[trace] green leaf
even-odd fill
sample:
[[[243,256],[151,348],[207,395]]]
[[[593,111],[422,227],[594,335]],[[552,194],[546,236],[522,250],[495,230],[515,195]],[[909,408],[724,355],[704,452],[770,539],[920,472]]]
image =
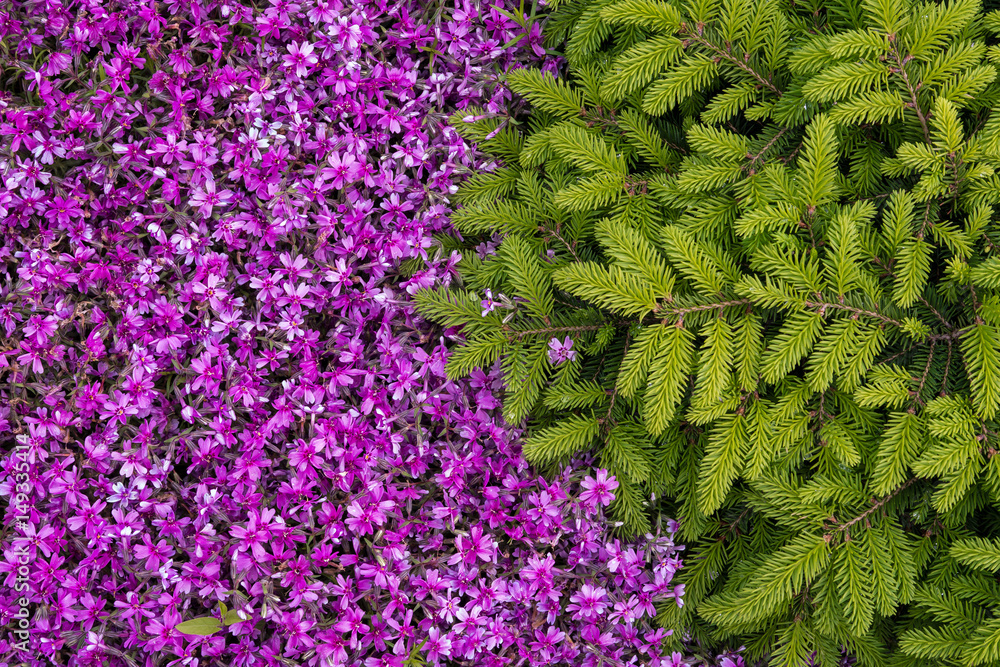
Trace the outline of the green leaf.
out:
[[[905,481],[907,468],[920,457],[923,451],[925,438],[923,425],[919,417],[909,412],[894,412],[889,418],[878,452],[878,460],[871,480],[873,492],[879,495],[888,495]]]
[[[749,436],[747,444],[747,463],[745,475],[749,480],[754,480],[761,476],[774,458],[773,435],[774,425],[769,417],[768,404],[760,399],[752,402],[746,412],[748,424]]]
[[[511,354],[505,362],[505,385],[507,389],[503,404],[504,419],[509,424],[518,425],[528,417],[539,398],[550,368],[550,363],[547,356],[548,348],[546,343],[542,342],[520,353]]]
[[[642,110],[653,115],[661,115],[672,109],[698,89],[706,87],[716,76],[718,69],[717,63],[705,55],[698,54],[686,57],[680,65],[674,67],[649,88],[643,99]]]
[[[933,129],[932,136],[932,141],[936,149],[945,153],[956,153],[962,148],[964,141],[962,126],[957,111],[952,103],[943,97],[939,97],[935,103],[934,112],[931,119]]]
[[[627,398],[632,398],[640,388],[646,385],[649,366],[652,361],[660,351],[662,342],[667,336],[667,327],[661,324],[642,328],[631,344],[621,364],[616,385],[620,394]]]
[[[914,58],[923,59],[947,43],[948,38],[960,32],[974,19],[981,6],[979,0],[952,0],[952,2],[939,4],[929,3],[914,7],[909,26],[911,30],[907,40],[908,52]]]
[[[844,295],[859,286],[861,281],[861,266],[863,253],[858,232],[858,223],[868,223],[875,216],[875,208],[869,203],[865,202],[847,209],[841,209],[835,217],[828,232],[829,240],[829,253],[826,267],[830,283],[839,295]]]
[[[961,658],[963,665],[970,667],[986,664],[1000,660],[1000,618],[994,618],[983,624],[971,637],[962,649]]]
[[[618,125],[625,133],[626,140],[635,147],[641,156],[652,164],[666,170],[670,168],[673,162],[672,152],[660,134],[650,123],[646,116],[631,110],[623,110],[618,117]]]
[[[507,236],[497,253],[509,268],[508,275],[517,295],[527,301],[527,308],[532,314],[542,318],[549,316],[552,312],[553,304],[553,297],[551,289],[551,279],[548,272],[543,266],[539,252],[518,236]]]
[[[616,173],[598,173],[598,174],[577,180],[573,184],[559,190],[552,199],[554,205],[566,211],[590,211],[608,206],[617,202],[624,193],[625,181],[621,175]]]
[[[861,335],[861,325],[857,319],[849,318],[842,318],[837,320],[828,328],[825,336],[820,340],[807,364],[806,378],[814,391],[823,391],[830,387],[836,374],[847,362],[852,352],[857,350],[862,340]]]
[[[899,603],[898,593],[899,587],[882,522],[878,522],[869,530],[862,531],[861,536],[868,550],[864,555],[871,563],[873,577],[872,582],[872,588],[876,611],[881,615],[887,617],[894,614]]]
[[[666,247],[668,258],[685,277],[692,281],[696,289],[709,296],[713,296],[722,292],[727,281],[718,266],[691,235],[687,231],[676,227],[665,226],[661,237]]]
[[[213,617],[198,617],[178,624],[175,628],[178,632],[186,635],[201,636],[208,636],[219,632],[222,628],[222,623],[217,619]]]
[[[589,407],[608,400],[608,395],[605,389],[592,380],[582,380],[582,381],[566,385],[555,386],[546,392],[544,401],[547,408],[561,410]]]
[[[862,330],[863,342],[860,347],[856,349],[846,365],[841,368],[838,384],[839,388],[845,391],[852,392],[856,390],[862,379],[872,367],[878,354],[882,351],[886,343],[886,333],[882,327],[867,326]]]
[[[677,30],[680,24],[681,16],[675,7],[668,3],[657,0],[620,0],[600,11],[602,18],[611,23],[638,26],[671,33]]]
[[[464,333],[469,335],[498,330],[502,325],[501,314],[497,312],[487,313],[486,317],[482,316],[481,297],[470,291],[448,289],[425,289],[417,292],[415,299],[417,310],[421,315],[446,327],[464,326]]]
[[[828,102],[851,97],[859,93],[865,93],[875,86],[886,82],[890,72],[886,65],[875,60],[866,62],[843,63],[826,68],[807,82],[802,89],[806,99],[816,102]]]
[[[455,197],[462,203],[475,203],[486,202],[514,194],[519,176],[519,172],[512,169],[499,168],[492,172],[477,174],[465,181],[460,188]]]
[[[604,447],[601,452],[601,461],[603,467],[621,470],[626,474],[631,482],[640,483],[648,481],[651,471],[651,463],[641,444],[644,439],[648,437],[642,425],[636,422],[627,421],[620,422],[610,429]]]
[[[466,204],[451,215],[451,223],[463,234],[473,234],[490,231],[508,234],[520,232],[525,233],[532,233],[537,229],[538,221],[536,212],[530,208],[515,202],[503,201],[484,202]]]
[[[1000,541],[981,538],[966,538],[955,541],[951,547],[950,552],[951,557],[966,565],[978,569],[982,569],[992,573],[1000,571]]]
[[[603,82],[602,93],[611,100],[618,101],[648,85],[654,78],[679,60],[684,54],[682,41],[672,36],[661,36],[642,42],[628,50],[614,61]]]
[[[814,652],[806,625],[802,620],[796,619],[795,621],[785,624],[778,636],[773,657],[769,664],[775,667],[802,667],[810,662],[810,657]]]
[[[598,239],[604,247],[609,257],[613,259],[618,267],[643,278],[646,283],[650,284],[657,293],[658,298],[666,299],[671,297],[674,285],[674,279],[665,259],[646,239],[642,234],[629,226],[619,218],[605,218],[597,223]]]
[[[1000,288],[1000,257],[991,257],[974,267],[969,271],[969,275],[975,285],[988,288]]]
[[[937,659],[946,658],[957,658],[969,641],[968,635],[953,628],[939,628],[925,627],[905,631],[902,635],[900,641],[900,649],[906,654],[920,658],[933,658]]]
[[[897,366],[883,366],[874,367],[869,373],[870,384],[857,389],[854,395],[857,402],[861,407],[890,407],[896,409],[901,407],[911,400],[911,386],[913,379],[904,368]]]
[[[446,374],[451,379],[463,378],[477,368],[488,369],[504,352],[510,344],[506,336],[499,332],[496,332],[469,339],[465,345],[453,351],[446,364]]]
[[[226,626],[242,622],[244,620],[239,614],[238,610],[231,610],[224,612],[222,622]]]
[[[846,613],[851,632],[856,635],[864,635],[874,620],[874,603],[871,584],[873,577],[871,563],[857,539],[846,540],[838,551],[837,580],[841,590],[840,599]]]
[[[828,567],[830,559],[829,545],[822,535],[800,534],[768,557],[746,578],[747,584],[738,591],[713,597],[704,603],[699,611],[707,619],[724,627],[739,627],[765,620],[786,609],[793,597]]]
[[[740,351],[736,363],[736,373],[739,386],[743,391],[750,391],[756,387],[760,370],[761,356],[763,348],[763,330],[760,316],[748,312],[740,318],[734,341],[735,348]]]
[[[615,265],[605,267],[594,262],[576,262],[553,272],[553,279],[558,286],[576,296],[604,308],[626,315],[643,315],[657,308],[657,296],[653,287],[641,278],[625,271]]]
[[[608,175],[615,174],[625,175],[628,170],[624,159],[596,133],[588,132],[585,128],[566,122],[548,129],[550,146],[560,155],[587,173],[602,172]]]
[[[535,108],[565,118],[578,117],[584,109],[583,95],[578,88],[572,87],[563,80],[558,80],[550,73],[536,69],[520,68],[507,73],[506,83],[510,90],[523,96],[530,101]]]
[[[705,340],[702,350],[701,361],[696,380],[695,399],[700,402],[713,403],[722,400],[722,395],[730,382],[734,355],[732,350],[733,334],[732,328],[724,318],[716,317],[702,330]]]

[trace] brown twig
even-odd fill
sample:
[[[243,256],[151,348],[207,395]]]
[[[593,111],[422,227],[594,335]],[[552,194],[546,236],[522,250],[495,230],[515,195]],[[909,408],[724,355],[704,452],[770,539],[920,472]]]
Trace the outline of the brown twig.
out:
[[[773,82],[749,66],[747,62],[734,56],[729,49],[723,49],[702,37],[700,33],[692,32],[688,29],[687,34],[691,40],[706,47],[715,53],[719,59],[723,59],[748,74],[759,82],[763,86],[769,89],[778,97],[782,97],[782,91],[775,86]],[[682,31],[686,28],[682,24]]]
[[[893,44],[892,54],[895,59],[898,66],[897,68],[890,68],[890,72],[899,74],[908,90],[911,101],[907,106],[911,106],[914,110],[922,127],[924,136],[927,143],[932,143],[926,116],[922,111],[918,102],[916,89],[909,80],[909,77],[905,70],[905,64],[909,61],[909,56],[905,59],[900,56],[897,45]]]
[[[672,315],[681,317],[694,312],[699,312],[717,309],[721,310],[722,308],[743,305],[750,305],[752,302],[748,299],[741,299],[711,304],[707,304],[685,308],[662,308],[657,311],[656,317],[661,317],[665,315]]]
[[[503,329],[504,333],[510,337],[519,340],[524,337],[530,335],[553,333],[565,333],[601,330],[605,325],[601,325],[591,325],[571,327],[552,327],[540,329],[516,331],[510,330],[508,326]]]
[[[914,397],[915,400],[919,406],[923,407],[924,403],[921,398],[921,393],[925,384],[930,371],[936,344],[936,341],[932,340],[930,346],[928,358],[925,368],[921,377],[919,385],[915,392]]]
[[[882,508],[896,496],[917,480],[917,477],[909,479],[885,497],[875,502],[873,506],[858,516],[845,523],[841,524],[834,530],[824,535],[828,542],[835,534],[848,531],[854,525],[870,516]]]

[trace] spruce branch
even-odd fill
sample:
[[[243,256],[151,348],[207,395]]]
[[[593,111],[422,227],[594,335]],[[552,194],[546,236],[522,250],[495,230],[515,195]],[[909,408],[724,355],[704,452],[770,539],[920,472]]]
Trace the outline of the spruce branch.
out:
[[[827,530],[824,534],[824,538],[828,543],[837,535],[843,533],[849,535],[848,531],[859,522],[868,520],[869,517],[883,508],[893,499],[903,491],[917,481],[918,477],[913,477],[904,482],[891,493],[878,500],[873,499],[873,503],[871,507],[859,515],[843,523],[839,523],[834,520]]]
[[[755,173],[755,168],[757,164],[763,157],[766,153],[785,133],[789,131],[790,127],[783,127],[756,153],[747,153],[746,158],[750,160],[750,163],[747,167],[748,173],[752,174]]]
[[[770,77],[766,77],[751,67],[747,61],[736,56],[732,52],[732,47],[727,44],[726,48],[720,47],[705,39],[701,31],[691,31],[686,23],[682,23],[679,32],[689,40],[701,45],[716,54],[717,61],[724,60],[754,78],[762,86],[770,90],[778,97],[782,97],[782,92],[773,82]]]
[[[552,237],[560,241],[567,249],[576,261],[578,262],[582,261],[575,251],[576,243],[570,244],[560,233],[559,224],[557,223],[556,228],[552,229],[543,225],[539,226],[539,231]]]
[[[907,325],[905,323],[877,312],[834,302],[824,301],[815,301],[806,299],[803,303],[807,308],[817,308],[821,316],[829,309],[846,311],[858,316],[866,316],[902,329]],[[946,333],[930,334],[924,338],[928,341],[949,341],[961,338],[962,331],[954,329]]]
[[[664,317],[672,316],[680,318],[692,313],[717,310],[721,313],[724,308],[745,305],[749,306],[753,302],[749,299],[738,299],[714,303],[697,305],[688,307],[676,307],[670,306],[664,301],[653,315],[657,319]]]
[[[928,123],[927,118],[921,109],[917,97],[917,89],[911,82],[905,66],[910,61],[910,57],[902,57],[899,51],[898,43],[890,35],[890,41],[892,45],[890,52],[896,63],[896,67],[890,69],[890,73],[897,74],[901,77],[910,97],[910,102],[906,105],[915,111],[922,128],[925,140],[928,145],[932,143],[931,135]]]
[[[510,341],[520,340],[528,336],[553,334],[558,333],[580,333],[588,331],[594,331],[602,329],[606,325],[603,324],[599,325],[570,326],[556,327],[549,327],[537,329],[523,330],[516,330],[507,325],[502,326],[501,329]],[[616,326],[620,326],[623,322],[619,322]]]
[[[914,399],[917,404],[922,407],[924,406],[924,402],[921,398],[921,394],[926,383],[933,361],[935,348],[937,341],[932,339],[930,343],[930,348],[928,354],[928,358],[917,388],[914,392]]]

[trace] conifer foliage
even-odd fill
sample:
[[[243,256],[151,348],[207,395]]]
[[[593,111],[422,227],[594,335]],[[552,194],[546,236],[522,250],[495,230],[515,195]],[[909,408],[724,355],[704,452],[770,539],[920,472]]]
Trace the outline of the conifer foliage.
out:
[[[774,666],[836,665],[846,653],[863,665],[1000,665],[1000,459],[997,455],[1000,408],[1000,124],[1000,12],[987,12],[979,2],[710,0],[550,0],[544,29],[547,47],[564,50],[569,70],[560,80],[531,69],[510,72],[507,84],[530,103],[530,113],[508,118],[469,108],[451,119],[460,134],[497,158],[498,168],[475,175],[459,193],[463,207],[452,221],[464,239],[440,238],[445,249],[462,249],[460,285],[419,294],[423,315],[447,326],[463,325],[467,343],[453,356],[448,372],[459,375],[500,360],[506,377],[505,417],[531,426],[524,454],[538,466],[556,465],[578,452],[593,451],[621,483],[612,509],[627,531],[644,531],[657,510],[681,518],[681,536],[687,543],[685,607],[662,610],[660,621],[720,647],[746,645],[748,656]],[[550,346],[569,337],[577,354],[552,360]]]

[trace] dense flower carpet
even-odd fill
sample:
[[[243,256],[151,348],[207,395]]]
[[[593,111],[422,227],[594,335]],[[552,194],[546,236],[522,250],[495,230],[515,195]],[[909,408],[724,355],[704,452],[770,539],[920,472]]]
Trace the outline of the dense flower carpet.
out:
[[[450,195],[471,170],[491,168],[446,120],[471,104],[510,114],[518,103],[497,79],[499,73],[528,62],[558,73],[560,61],[544,52],[537,29],[511,20],[518,8],[484,3],[188,0],[21,0],[0,4],[0,349],[0,493],[4,500],[0,665],[160,666],[657,665],[693,664],[680,653],[663,652],[653,604],[683,604],[683,589],[670,581],[682,562],[672,520],[638,541],[618,540],[604,512],[616,489],[615,479],[586,465],[543,480],[521,457],[517,431],[499,416],[497,369],[458,383],[446,379],[443,366],[460,331],[432,326],[415,316],[409,299],[418,288],[450,282],[458,256],[440,252],[431,235],[449,229]],[[402,276],[399,264],[419,256],[426,267]],[[555,341],[554,355],[573,354],[565,342]]]

